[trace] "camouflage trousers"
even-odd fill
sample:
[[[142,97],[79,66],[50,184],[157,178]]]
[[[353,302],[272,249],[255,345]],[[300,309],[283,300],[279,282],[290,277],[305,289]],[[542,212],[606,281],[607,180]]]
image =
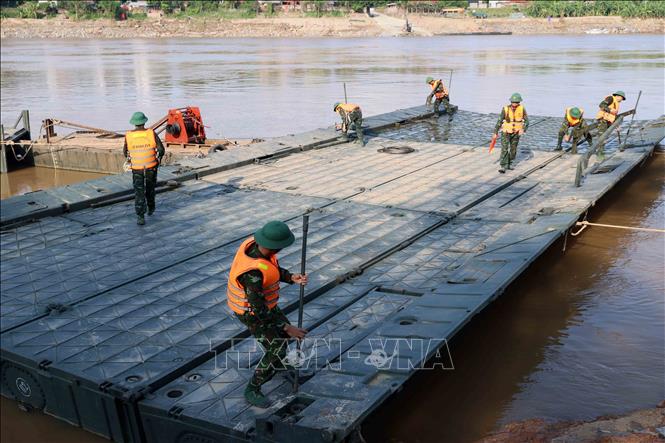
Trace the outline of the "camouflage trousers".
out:
[[[135,194],[135,210],[137,215],[141,216],[145,214],[147,210],[153,211],[155,208],[155,189],[157,181],[157,167],[143,170],[133,170],[133,186]]]
[[[602,119],[598,119],[597,122],[598,136],[600,136],[605,132],[606,132],[609,127],[612,124],[606,120]],[[604,147],[605,143],[604,142],[599,144],[596,154],[602,156],[604,155]]]
[[[255,386],[260,386],[272,379],[278,370],[284,370],[285,366],[283,362],[287,351],[288,337],[284,331],[278,325],[283,324],[286,318],[279,308],[277,307],[269,311],[269,315],[268,319],[264,321],[260,321],[253,315],[248,313],[241,315],[236,315],[240,320],[249,330],[264,350],[264,354],[256,367],[250,383]]]
[[[363,118],[362,120],[362,114],[360,110],[356,110],[347,114],[347,119],[344,123],[343,121],[342,130],[345,136],[352,125],[356,132],[357,139],[360,143],[364,143],[364,137],[362,127]]]
[[[501,146],[502,144],[500,159],[500,163],[501,167],[505,169],[510,168],[511,163],[515,160],[516,157],[518,142],[519,144],[520,134],[516,133],[510,134],[502,132],[501,139]]]
[[[440,98],[436,98],[433,104],[433,109],[436,114],[440,114],[440,107],[442,103],[447,114],[451,114],[453,113],[453,109],[451,105],[450,104],[449,98],[448,96]]]

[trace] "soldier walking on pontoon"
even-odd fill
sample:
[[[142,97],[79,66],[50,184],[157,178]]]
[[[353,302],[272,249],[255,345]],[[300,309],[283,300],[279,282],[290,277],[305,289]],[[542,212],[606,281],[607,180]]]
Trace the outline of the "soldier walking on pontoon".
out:
[[[270,403],[261,391],[261,386],[273,378],[278,370],[293,369],[284,363],[288,338],[303,339],[308,331],[291,325],[288,319],[278,306],[280,282],[303,284],[307,284],[307,274],[293,274],[278,265],[277,254],[280,250],[293,244],[295,238],[287,225],[280,221],[270,221],[242,243],[237,251],[230,270],[227,292],[228,305],[242,323],[246,325],[250,332],[264,349],[265,353],[257,365],[255,371],[244,392],[245,399],[251,404],[258,407],[267,407]]]
[[[565,138],[566,143],[572,139],[571,151],[572,155],[577,153],[577,145],[583,137],[591,147],[592,142],[592,138],[587,124],[583,117],[584,110],[577,107],[570,107],[566,109],[564,118],[558,134],[558,140],[556,150],[562,150],[562,142]]]
[[[157,173],[158,167],[165,153],[164,148],[161,141],[153,129],[144,127],[148,119],[143,112],[135,112],[130,119],[130,124],[134,125],[136,129],[126,132],[123,153],[130,163],[133,177],[133,186],[135,194],[135,209],[137,216],[137,224],[141,225],[145,224],[144,214],[152,215],[156,209],[155,198],[155,189],[157,181]]]
[[[522,103],[522,96],[518,93],[513,93],[510,98],[510,105],[504,106],[500,114],[495,127],[494,134],[497,135],[500,129],[502,133],[501,138],[502,147],[501,152],[499,173],[505,173],[506,169],[513,169],[512,164],[516,157],[519,140],[521,135],[525,133],[529,124],[527,113]]]
[[[443,103],[446,114],[450,115],[457,110],[457,106],[451,105],[449,99],[449,90],[446,88],[441,79],[436,80],[432,77],[427,77],[426,82],[431,87],[431,91],[426,100],[426,107],[430,107],[432,104],[432,98],[435,98],[433,108],[435,115],[440,115],[440,107]]]
[[[360,143],[362,147],[365,145],[362,127],[362,113],[360,108],[357,104],[336,102],[334,105],[333,111],[338,113],[340,116],[342,121],[340,129],[341,129],[344,136],[348,138],[347,134],[350,127],[353,125],[357,135],[356,143]]]

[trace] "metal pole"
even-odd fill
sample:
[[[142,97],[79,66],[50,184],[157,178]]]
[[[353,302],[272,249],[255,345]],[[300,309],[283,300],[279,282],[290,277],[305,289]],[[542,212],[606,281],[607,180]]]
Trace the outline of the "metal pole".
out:
[[[347,93],[346,87],[346,83],[345,82],[343,83],[344,87],[344,92],[345,104],[348,104]]]
[[[29,111],[27,110],[23,110],[22,113],[23,123],[24,127],[29,134],[30,134],[30,126]],[[30,137],[32,138],[31,134]]]
[[[641,97],[642,91],[640,90],[638,94],[638,98],[637,98],[635,107],[633,108],[633,112],[630,123],[629,127],[625,136],[625,142],[624,144],[620,146],[620,151],[623,151],[625,149],[625,145],[628,143],[628,139],[632,126],[633,122],[639,102]]]
[[[303,225],[302,232],[303,230],[301,257],[301,273],[303,276],[306,272],[306,259],[307,237],[309,221],[309,214],[303,214]],[[303,319],[304,301],[305,287],[301,283],[300,287],[299,300],[298,324],[298,328],[302,328]],[[299,385],[299,370],[296,366],[294,381],[294,393],[297,393]],[[297,340],[297,355],[299,358],[301,346],[301,340]]]
[[[4,125],[0,124],[0,173],[8,173],[8,167],[6,155],[6,150],[4,130]]]
[[[606,138],[615,130],[622,124],[624,116],[620,114],[612,125],[602,134],[598,138],[593,144],[587,151],[584,155],[580,156],[578,163],[578,168],[575,179],[575,187],[581,187],[581,181],[585,175],[584,171],[587,169],[589,160],[591,156],[596,152],[601,143],[604,143]]]
[[[448,90],[450,94],[452,79],[453,73],[453,69],[450,70],[449,83]]]

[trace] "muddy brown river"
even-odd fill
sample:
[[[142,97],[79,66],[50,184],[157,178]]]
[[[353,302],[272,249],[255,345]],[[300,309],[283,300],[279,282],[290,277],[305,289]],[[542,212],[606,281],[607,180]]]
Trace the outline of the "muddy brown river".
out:
[[[13,122],[21,108],[31,109],[34,129],[47,115],[117,130],[126,128],[129,115],[139,108],[155,119],[172,106],[200,105],[211,137],[267,137],[306,130],[333,123],[332,103],[343,98],[342,82],[346,82],[350,100],[361,103],[366,114],[371,115],[425,102],[425,76],[454,68],[451,96],[462,109],[495,113],[514,89],[520,91],[531,114],[558,115],[572,103],[594,112],[600,98],[615,89],[624,89],[628,95],[627,109],[633,107],[638,90],[644,90],[637,118],[655,118],[665,110],[665,56],[663,36],[635,35],[627,36],[541,36],[350,39],[275,39],[80,41],[2,41],[2,122]],[[455,370],[420,372],[365,422],[362,432],[369,442],[471,442],[510,421],[539,417],[549,420],[580,420],[653,406],[665,397],[665,235],[656,233],[590,228],[579,237],[554,246],[496,301],[478,316],[449,344]],[[590,221],[638,227],[665,228],[665,154],[657,154],[606,196],[590,213]],[[2,397],[0,434],[3,442],[100,442],[107,441],[45,415],[19,411],[15,403]],[[98,175],[32,168],[1,176],[2,197],[91,178]]]

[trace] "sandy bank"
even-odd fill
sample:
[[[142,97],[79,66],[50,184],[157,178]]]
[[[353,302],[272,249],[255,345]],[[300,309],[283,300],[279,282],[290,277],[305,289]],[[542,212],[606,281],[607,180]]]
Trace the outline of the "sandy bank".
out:
[[[321,18],[303,17],[288,17],[227,20],[198,18],[175,19],[171,18],[120,21],[106,20],[74,21],[60,18],[44,20],[24,19],[3,19],[0,24],[0,37],[21,39],[42,38],[46,39],[61,38],[86,38],[109,39],[142,38],[203,37],[360,37],[379,36],[382,28],[374,24],[373,20],[365,15],[355,14],[348,17],[325,17]]]
[[[86,38],[107,39],[197,37],[363,37],[401,35],[399,24],[401,18],[385,16],[372,18],[362,14],[353,14],[345,17],[324,17],[320,18],[292,16],[230,20],[195,18],[174,19],[168,18],[124,21],[103,20],[77,21],[62,18],[46,19],[3,19],[0,23],[0,39],[51,39]],[[597,17],[541,19],[530,18],[518,19],[496,19],[448,18],[410,15],[409,19],[413,26],[413,35],[432,35],[485,32],[511,32],[515,34],[573,34],[596,33],[602,34],[651,33],[665,34],[665,19],[624,19],[620,17]]]

